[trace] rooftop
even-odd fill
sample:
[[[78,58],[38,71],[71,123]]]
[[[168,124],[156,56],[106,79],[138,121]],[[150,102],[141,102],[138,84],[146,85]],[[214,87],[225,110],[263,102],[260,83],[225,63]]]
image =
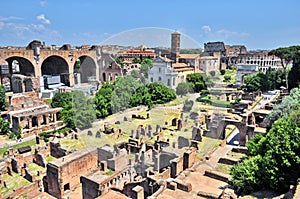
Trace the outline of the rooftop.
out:
[[[78,151],[75,152],[65,156],[57,159],[48,164],[51,165],[53,165],[55,167],[60,167],[64,166],[64,165],[69,163],[82,157],[85,156],[90,153],[96,151],[97,148],[95,147],[89,147],[82,150]]]
[[[195,59],[201,55],[198,54],[180,54],[180,57],[178,58],[187,59]]]

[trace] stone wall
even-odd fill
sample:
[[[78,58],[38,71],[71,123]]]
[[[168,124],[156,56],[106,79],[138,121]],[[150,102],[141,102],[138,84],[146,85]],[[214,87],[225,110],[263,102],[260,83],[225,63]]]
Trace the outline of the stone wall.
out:
[[[222,181],[223,181],[228,183],[230,179],[230,175],[215,171],[206,170],[205,173],[206,176]]]
[[[89,174],[96,170],[98,165],[97,150],[96,148],[86,148],[86,149],[73,153],[61,158],[55,160],[47,164],[47,185],[46,189],[48,189],[49,193],[56,197],[60,197],[64,196],[65,191],[72,190],[80,184],[80,176]]]
[[[56,158],[60,158],[67,155],[68,154],[66,149],[63,149],[60,144],[61,143],[58,143],[50,142],[50,152],[51,156],[55,157]]]

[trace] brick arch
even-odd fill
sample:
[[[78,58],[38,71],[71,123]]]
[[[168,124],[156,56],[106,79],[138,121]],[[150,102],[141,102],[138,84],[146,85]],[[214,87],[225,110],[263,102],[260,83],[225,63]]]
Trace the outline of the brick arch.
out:
[[[61,82],[68,86],[70,85],[70,81],[69,76],[70,72],[68,60],[67,61],[64,57],[56,55],[50,55],[43,60],[41,64],[41,75],[59,75],[61,79]]]
[[[240,145],[244,146],[246,142],[247,139],[246,136],[248,132],[248,127],[245,122],[240,121],[230,120],[225,120],[223,132],[222,139],[225,139],[225,130],[228,125],[232,125],[236,127],[239,131],[239,135],[238,133],[239,139],[239,145]]]
[[[85,54],[77,57],[74,61],[73,69],[74,73],[80,73],[80,78],[82,83],[87,83],[90,82],[88,81],[93,79],[97,80],[99,79],[97,75],[97,68],[96,61],[89,55],[85,55]],[[77,63],[78,59],[80,64],[79,68],[77,68]]]
[[[14,73],[12,68],[12,64],[15,59],[19,64],[19,72],[14,72],[16,73],[27,76],[35,76],[35,68],[33,63],[28,59],[24,57],[18,56],[12,56],[8,57],[4,60],[8,62],[9,72],[12,75]]]
[[[69,73],[69,64],[67,60],[63,57],[58,55],[51,55],[47,57],[42,61],[41,68],[42,75],[60,74],[61,73]],[[62,63],[64,64],[63,68],[62,65],[57,65],[60,64]],[[52,70],[48,69],[51,68]],[[49,62],[49,64],[46,63]]]

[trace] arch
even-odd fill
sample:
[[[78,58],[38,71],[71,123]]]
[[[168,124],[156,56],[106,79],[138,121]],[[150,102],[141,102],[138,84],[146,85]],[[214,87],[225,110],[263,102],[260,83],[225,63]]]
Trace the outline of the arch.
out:
[[[15,56],[10,57],[6,58],[6,60],[8,63],[8,69],[10,74],[20,74],[26,76],[35,76],[35,70],[34,66],[31,62],[31,61],[23,57]]]
[[[67,61],[62,57],[55,55],[54,55],[46,58],[43,62],[41,68],[42,75],[59,75],[65,73],[69,73],[69,70]]]
[[[232,145],[238,145],[239,143],[239,138],[240,130],[237,126],[237,125],[229,123],[226,125],[225,125],[223,133],[223,139],[227,138],[227,144]],[[230,132],[230,136],[229,134]]]
[[[85,55],[81,56],[80,56],[76,61],[74,65],[74,73],[78,72],[79,74],[80,72],[81,82],[84,83],[89,83],[90,81],[97,80],[96,73],[96,64],[93,58],[89,56]]]
[[[102,81],[106,82],[106,73],[103,73],[102,76],[103,76],[102,79],[103,77]]]
[[[52,55],[52,56],[47,57],[43,62],[41,66],[41,70],[42,76],[60,76],[60,81],[66,85],[70,86],[69,75],[69,67],[67,61],[62,57],[56,55]]]

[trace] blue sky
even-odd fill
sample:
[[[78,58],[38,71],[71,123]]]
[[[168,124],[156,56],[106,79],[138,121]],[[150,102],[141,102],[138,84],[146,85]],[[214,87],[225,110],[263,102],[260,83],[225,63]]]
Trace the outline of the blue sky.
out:
[[[273,49],[281,46],[300,45],[300,0],[250,0],[246,1],[238,0],[154,0],[150,1],[132,0],[112,0],[106,1],[92,0],[10,0],[1,2],[0,23],[0,45],[26,45],[33,39],[44,41],[49,45],[54,44],[60,45],[66,43],[73,45],[90,44],[119,43],[137,45],[144,44],[150,46],[155,46],[159,44],[167,46],[170,44],[169,33],[176,30],[182,33],[190,42],[183,42],[182,47],[203,47],[204,42],[215,41],[223,41],[228,45],[239,44],[245,45],[249,49]]]

